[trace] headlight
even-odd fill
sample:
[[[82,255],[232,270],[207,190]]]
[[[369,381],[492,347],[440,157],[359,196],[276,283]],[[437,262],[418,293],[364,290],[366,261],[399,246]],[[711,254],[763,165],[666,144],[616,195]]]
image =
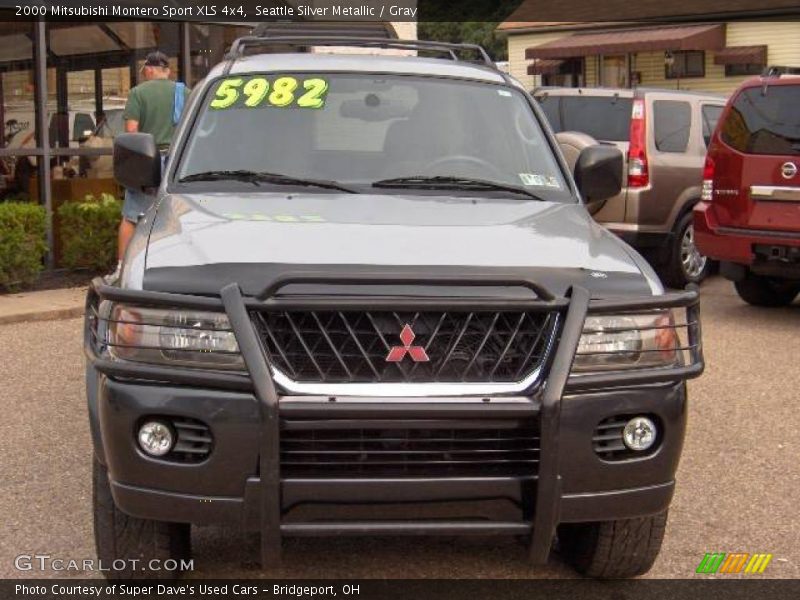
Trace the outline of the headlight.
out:
[[[654,313],[634,315],[587,316],[572,368],[573,372],[581,372],[671,366],[677,364],[679,343],[672,311],[660,311]]]
[[[210,312],[165,310],[116,305],[111,310],[106,341],[111,356],[121,360],[195,367],[207,367],[219,369],[243,369],[244,364],[226,314]]]

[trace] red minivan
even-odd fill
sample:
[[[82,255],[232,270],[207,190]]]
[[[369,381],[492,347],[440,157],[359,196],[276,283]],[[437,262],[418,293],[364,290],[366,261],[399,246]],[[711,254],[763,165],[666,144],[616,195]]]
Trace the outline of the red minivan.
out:
[[[800,75],[770,75],[748,80],[730,98],[712,138],[705,163],[702,199],[694,208],[695,241],[702,254],[721,261],[721,273],[733,281],[740,297],[750,304],[761,306],[782,306],[791,304],[800,291]]]

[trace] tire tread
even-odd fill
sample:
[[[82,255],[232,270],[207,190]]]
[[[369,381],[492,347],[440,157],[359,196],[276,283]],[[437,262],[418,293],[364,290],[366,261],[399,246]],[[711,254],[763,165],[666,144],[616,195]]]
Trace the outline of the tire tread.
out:
[[[567,559],[581,573],[591,577],[604,579],[633,577],[646,573],[653,565],[658,555],[666,529],[667,511],[652,516],[585,524],[574,524],[564,525],[559,528],[559,537],[562,551]]]
[[[786,282],[779,282],[749,273],[746,278],[741,281],[734,282],[735,289],[742,300],[754,306],[775,308],[786,306],[792,303],[800,290],[800,284],[794,284]]]
[[[678,289],[682,289],[689,283],[694,283],[699,284],[706,278],[711,271],[711,260],[707,261],[706,265],[699,277],[694,280],[690,280],[684,273],[680,255],[681,251],[681,242],[686,229],[692,222],[693,218],[693,214],[690,210],[678,222],[674,231],[673,241],[669,249],[667,262],[659,268],[659,274],[665,284],[670,287]]]
[[[97,555],[104,565],[109,566],[117,559],[139,559],[142,569],[133,570],[129,564],[125,570],[111,570],[103,572],[108,579],[174,579],[178,575],[177,571],[153,571],[146,569],[149,560],[186,559],[190,558],[190,528],[189,524],[170,523],[138,518],[125,514],[117,508],[114,502],[106,470],[95,458],[93,462],[93,484],[94,532]]]

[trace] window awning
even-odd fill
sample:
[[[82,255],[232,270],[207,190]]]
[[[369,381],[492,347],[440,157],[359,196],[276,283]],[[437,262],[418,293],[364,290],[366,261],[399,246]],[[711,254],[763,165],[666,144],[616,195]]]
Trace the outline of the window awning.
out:
[[[715,53],[714,59],[714,63],[718,65],[739,64],[746,64],[767,65],[767,45],[758,45],[756,46],[739,46],[723,48]]]
[[[564,60],[536,59],[534,63],[528,66],[527,71],[528,75],[540,75],[557,73],[564,62]]]
[[[577,34],[558,39],[544,44],[526,49],[526,59],[553,59],[597,55],[622,54],[626,53],[666,50],[676,51],[687,50],[715,50],[723,48],[725,44],[725,27],[721,24],[713,24],[620,30],[597,33],[589,33]]]

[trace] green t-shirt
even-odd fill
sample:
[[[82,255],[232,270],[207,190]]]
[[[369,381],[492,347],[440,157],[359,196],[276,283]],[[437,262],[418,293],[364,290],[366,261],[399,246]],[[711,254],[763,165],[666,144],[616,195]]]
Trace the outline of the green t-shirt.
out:
[[[158,147],[163,150],[168,147],[174,133],[173,117],[175,86],[175,82],[167,79],[154,79],[142,83],[134,87],[129,94],[123,116],[125,120],[135,120],[139,122],[138,132],[152,134]],[[188,96],[188,88],[186,88],[185,96]]]

